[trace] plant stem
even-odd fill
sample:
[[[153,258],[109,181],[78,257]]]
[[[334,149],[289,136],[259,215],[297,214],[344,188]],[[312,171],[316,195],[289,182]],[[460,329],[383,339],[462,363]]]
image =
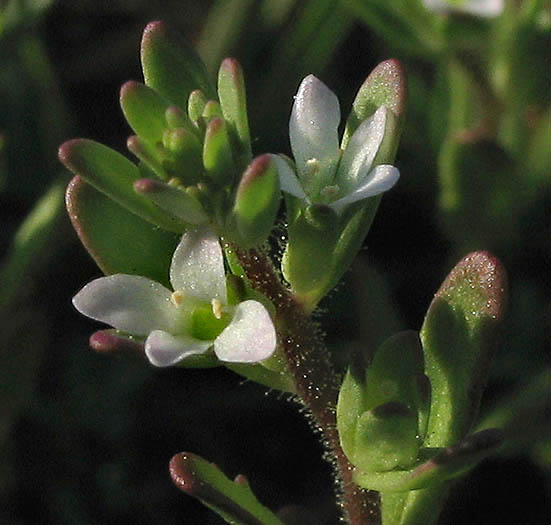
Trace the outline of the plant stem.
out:
[[[336,405],[340,386],[340,382],[333,370],[319,332],[302,305],[282,283],[271,262],[265,254],[256,250],[245,251],[235,247],[235,252],[252,286],[270,299],[276,307],[276,324],[279,341],[287,360],[289,369],[293,375],[296,391],[301,401],[313,416],[315,427],[323,433],[324,441],[328,454],[334,464],[340,491],[339,506],[345,518],[350,525],[375,525],[380,523],[379,494],[375,492],[361,489],[353,480],[353,468],[341,448],[336,423]]]

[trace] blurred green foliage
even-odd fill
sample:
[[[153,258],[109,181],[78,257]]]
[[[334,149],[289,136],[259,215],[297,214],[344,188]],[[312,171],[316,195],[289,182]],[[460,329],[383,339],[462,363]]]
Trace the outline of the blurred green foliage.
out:
[[[397,160],[402,176],[399,185],[383,199],[364,251],[342,285],[323,303],[320,315],[335,360],[343,363],[354,348],[374,349],[396,329],[419,329],[428,305],[444,276],[459,258],[474,249],[491,249],[508,269],[511,295],[506,332],[491,369],[479,428],[501,426],[508,435],[500,457],[485,461],[459,485],[441,516],[440,523],[543,523],[545,496],[550,477],[551,421],[548,414],[551,318],[551,230],[548,211],[551,198],[551,134],[550,79],[551,7],[546,0],[509,1],[503,15],[495,20],[440,17],[425,10],[419,1],[315,0],[56,1],[8,0],[0,4],[0,254],[2,258],[0,301],[0,452],[0,522],[12,524],[175,523],[219,523],[219,519],[172,487],[166,465],[175,452],[190,449],[220,465],[225,473],[245,472],[259,500],[274,510],[290,504],[314,508],[316,523],[336,523],[329,467],[321,459],[321,447],[293,406],[224,370],[151,370],[147,365],[94,354],[87,347],[87,336],[94,328],[70,309],[70,298],[80,286],[99,273],[70,230],[63,208],[61,188],[68,178],[56,161],[57,145],[74,136],[91,136],[122,152],[126,136],[130,134],[117,103],[119,86],[128,79],[141,80],[137,48],[143,27],[149,20],[165,19],[185,35],[214,73],[223,57],[233,55],[244,65],[254,154],[270,151],[289,152],[287,123],[296,87],[307,73],[314,73],[341,96],[345,113],[359,85],[378,62],[393,57],[401,60],[409,73],[409,107]],[[273,238],[274,253],[279,254],[278,238]]]

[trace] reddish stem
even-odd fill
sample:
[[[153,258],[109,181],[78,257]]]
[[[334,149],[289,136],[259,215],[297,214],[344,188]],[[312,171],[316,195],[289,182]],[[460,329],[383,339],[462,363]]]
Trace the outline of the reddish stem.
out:
[[[323,433],[325,438],[324,443],[333,458],[340,490],[339,505],[347,521],[352,525],[377,525],[381,523],[378,492],[362,490],[352,479],[353,468],[341,448],[336,423],[336,405],[340,386],[340,382],[333,370],[319,332],[303,307],[287,288],[283,286],[269,259],[263,254],[255,250],[245,251],[234,249],[247,276],[254,288],[268,297],[276,307],[276,317],[275,321],[280,345],[287,359],[289,369],[293,375],[297,393],[303,404],[310,410],[316,425]]]

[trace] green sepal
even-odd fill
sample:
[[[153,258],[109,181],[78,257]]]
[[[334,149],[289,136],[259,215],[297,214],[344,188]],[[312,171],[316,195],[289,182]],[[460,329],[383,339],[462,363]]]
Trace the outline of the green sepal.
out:
[[[284,525],[282,521],[267,508],[258,501],[251,490],[247,481],[242,475],[237,476],[235,481],[232,481],[225,476],[216,465],[210,463],[194,454],[184,452],[174,456],[170,462],[170,475],[176,486],[185,493],[198,499],[205,505],[218,514],[227,522],[232,524],[279,525]]]
[[[345,149],[352,135],[362,122],[373,114],[377,109],[383,105],[390,109],[397,119],[393,136],[397,146],[407,102],[407,78],[401,63],[394,59],[383,62],[376,66],[361,86],[353,103],[352,110],[347,120],[342,142],[341,148]],[[393,159],[386,159],[379,161],[387,163]]]
[[[111,200],[88,184],[81,177],[77,176],[71,180],[66,192],[66,204],[70,219],[82,243],[104,274],[108,275],[118,273],[130,274],[143,276],[169,287],[169,269],[172,257],[179,240],[179,236],[155,227]]]
[[[221,64],[218,75],[218,94],[224,118],[228,124],[230,138],[235,156],[237,165],[239,170],[243,170],[252,161],[252,152],[247,111],[245,85],[242,68],[238,61],[232,58],[226,58]]]
[[[183,222],[163,211],[150,201],[137,194],[133,188],[133,183],[140,178],[140,170],[124,156],[102,144],[86,139],[73,139],[60,146],[58,155],[61,162],[75,174],[83,177],[87,182],[122,206],[146,220],[164,229],[175,232],[182,232],[186,226]]]
[[[395,402],[387,402],[363,413],[357,421],[355,436],[355,454],[353,458],[349,458],[356,468],[360,470],[383,472],[398,468],[406,468],[415,463],[419,449],[419,440],[417,434],[417,415],[403,403]],[[382,383],[380,388],[384,388]]]
[[[222,118],[214,117],[207,125],[203,146],[203,163],[207,176],[213,180],[218,186],[227,186],[232,184],[235,172],[235,168],[228,136],[226,123]]]
[[[277,169],[270,155],[263,155],[254,159],[244,173],[239,183],[232,212],[232,218],[240,235],[242,247],[247,248],[260,244],[266,240],[274,225],[280,202],[280,190]]]
[[[281,264],[282,271],[285,278],[291,285],[294,291],[302,295],[314,293],[321,289],[326,290],[326,284],[331,275],[333,267],[333,254],[339,231],[339,218],[329,206],[314,204],[306,208],[297,208],[295,216],[291,218],[289,204],[293,198],[286,197],[289,221],[288,232],[288,240]]]
[[[197,225],[207,223],[209,218],[201,204],[190,189],[177,187],[151,179],[140,179],[134,183],[134,189],[139,193],[153,202],[158,206],[173,215],[183,220],[186,224]]]
[[[208,101],[204,94],[201,90],[195,90],[190,93],[187,106],[188,114],[191,120],[197,123],[202,116],[206,105]]]
[[[415,491],[444,483],[463,474],[472,468],[485,457],[494,452],[502,441],[502,432],[497,429],[489,429],[474,434],[466,438],[456,446],[445,448],[421,448],[417,463],[407,470],[395,470],[383,472],[355,470],[354,481],[363,488],[383,492]]]
[[[500,262],[488,252],[474,252],[463,258],[450,273],[436,294],[427,313],[420,333],[425,359],[425,373],[429,377],[432,389],[431,405],[425,446],[432,447],[450,446],[459,442],[468,432],[477,413],[483,386],[485,382],[490,359],[497,342],[498,331],[505,312],[507,292],[506,274]]]
[[[173,104],[183,109],[187,107],[188,98],[191,91],[201,89],[208,98],[216,98],[216,92],[210,80],[204,64],[192,48],[183,40],[179,34],[173,31],[160,21],[148,23],[143,33],[141,44],[141,61],[145,83]]]

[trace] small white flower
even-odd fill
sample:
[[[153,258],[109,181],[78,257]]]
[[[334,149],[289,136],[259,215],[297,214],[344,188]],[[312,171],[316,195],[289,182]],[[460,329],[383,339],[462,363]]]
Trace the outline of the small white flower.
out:
[[[141,276],[118,274],[97,279],[86,285],[73,299],[73,304],[79,312],[93,319],[106,323],[119,330],[138,336],[146,336],[145,351],[150,362],[156,366],[170,366],[191,355],[204,353],[213,345],[216,356],[223,362],[254,363],[270,357],[276,349],[276,332],[269,313],[259,301],[247,300],[235,306],[228,305],[222,249],[216,235],[209,229],[186,231],[175,251],[170,268],[170,279],[174,292],[156,282]],[[209,338],[204,334],[212,334],[213,330],[220,333]],[[197,326],[203,320],[203,326]]]
[[[339,214],[348,204],[377,195],[389,189],[397,182],[399,175],[398,169],[391,165],[383,164],[373,167],[373,162],[383,141],[386,125],[388,109],[382,105],[373,115],[361,123],[352,136],[343,153],[339,146],[338,128],[340,121],[340,111],[338,99],[328,87],[313,75],[309,75],[302,82],[297,93],[291,114],[289,126],[291,147],[296,165],[297,174],[282,157],[274,155],[278,170],[282,190],[308,202],[327,204]]]
[[[477,16],[490,18],[499,16],[504,10],[504,0],[423,0],[423,3],[426,8],[430,10],[443,13],[452,12],[471,14]]]

